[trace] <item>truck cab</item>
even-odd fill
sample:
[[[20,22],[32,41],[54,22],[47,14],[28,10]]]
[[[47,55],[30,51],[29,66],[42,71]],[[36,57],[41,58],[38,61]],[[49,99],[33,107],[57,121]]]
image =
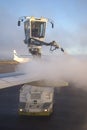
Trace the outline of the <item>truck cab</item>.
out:
[[[26,17],[24,21],[24,26],[25,38],[24,42],[27,44],[29,44],[29,40],[30,38],[34,38],[38,39],[42,41],[44,41],[46,29],[47,19],[42,17],[40,18],[30,17]],[[21,21],[22,21],[24,20],[22,19],[23,20],[20,19],[19,18],[18,25],[19,27],[21,23]]]

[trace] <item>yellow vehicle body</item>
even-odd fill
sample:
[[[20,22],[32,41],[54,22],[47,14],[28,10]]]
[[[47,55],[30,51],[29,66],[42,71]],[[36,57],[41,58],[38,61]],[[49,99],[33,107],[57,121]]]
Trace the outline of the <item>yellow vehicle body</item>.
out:
[[[34,116],[48,116],[52,114],[53,110],[53,105],[54,101],[53,103],[54,92],[54,88],[50,87],[41,87],[33,86],[25,84],[20,90],[19,103],[19,109],[18,111],[19,115]]]

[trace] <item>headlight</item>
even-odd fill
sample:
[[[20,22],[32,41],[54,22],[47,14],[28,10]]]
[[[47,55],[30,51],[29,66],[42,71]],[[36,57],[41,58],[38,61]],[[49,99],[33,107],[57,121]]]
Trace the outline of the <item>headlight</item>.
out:
[[[19,109],[20,112],[24,111],[22,110],[24,109]]]
[[[49,110],[46,109],[43,111],[47,112]]]

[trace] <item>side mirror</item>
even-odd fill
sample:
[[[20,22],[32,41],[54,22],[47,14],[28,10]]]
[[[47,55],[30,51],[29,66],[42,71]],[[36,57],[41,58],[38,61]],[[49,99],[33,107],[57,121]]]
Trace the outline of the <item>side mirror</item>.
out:
[[[52,23],[52,28],[54,28],[54,24],[52,22],[51,25]]]
[[[54,28],[54,26],[53,22],[49,22],[52,24],[52,28]]]
[[[18,21],[18,26],[20,26],[20,21]]]

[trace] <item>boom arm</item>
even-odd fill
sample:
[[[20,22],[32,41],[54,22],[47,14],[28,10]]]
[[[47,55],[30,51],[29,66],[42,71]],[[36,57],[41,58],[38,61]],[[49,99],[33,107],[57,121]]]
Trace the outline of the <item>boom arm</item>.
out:
[[[50,51],[53,51],[57,49],[61,49],[62,52],[65,52],[63,48],[61,46],[60,48],[60,44],[59,46],[55,41],[53,41],[49,43],[35,39],[36,38],[30,38],[30,43],[32,43],[32,44],[37,46],[41,46],[45,45],[46,46],[50,46]],[[31,42],[32,40],[35,41],[37,42]]]

